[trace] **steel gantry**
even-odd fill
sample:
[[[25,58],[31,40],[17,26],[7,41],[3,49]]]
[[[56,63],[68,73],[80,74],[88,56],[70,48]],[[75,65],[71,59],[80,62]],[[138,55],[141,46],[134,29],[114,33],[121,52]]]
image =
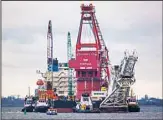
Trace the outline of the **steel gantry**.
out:
[[[134,70],[135,64],[138,59],[135,50],[131,56],[128,52],[125,52],[125,54],[124,58],[121,62],[121,65],[115,65],[112,70],[112,76],[113,83],[111,95],[110,93],[103,101],[100,105],[100,108],[118,107],[127,107],[127,103],[126,100],[129,95],[130,87],[135,83]]]

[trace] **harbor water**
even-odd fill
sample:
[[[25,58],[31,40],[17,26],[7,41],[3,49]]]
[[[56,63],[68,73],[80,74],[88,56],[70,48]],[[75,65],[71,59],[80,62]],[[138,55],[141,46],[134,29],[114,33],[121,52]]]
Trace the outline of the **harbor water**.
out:
[[[27,113],[25,114],[22,112],[21,111],[22,108],[18,107],[2,107],[2,113],[1,115],[2,119],[160,119],[162,120],[163,118],[163,109],[162,107],[154,106],[141,106],[141,111],[136,113],[137,112],[133,113],[58,113],[58,115],[46,115],[46,113]]]

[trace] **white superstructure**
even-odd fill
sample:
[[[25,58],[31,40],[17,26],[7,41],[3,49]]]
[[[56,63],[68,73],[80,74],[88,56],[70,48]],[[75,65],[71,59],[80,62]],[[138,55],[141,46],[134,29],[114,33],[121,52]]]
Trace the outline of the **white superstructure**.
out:
[[[67,63],[59,63],[59,70],[58,72],[54,72],[53,75],[53,88],[56,88],[57,89],[56,93],[57,91],[58,96],[68,96],[68,68]],[[72,79],[73,83],[72,81],[72,87],[73,85],[72,89],[74,92],[75,94],[76,88],[76,84],[74,76]]]

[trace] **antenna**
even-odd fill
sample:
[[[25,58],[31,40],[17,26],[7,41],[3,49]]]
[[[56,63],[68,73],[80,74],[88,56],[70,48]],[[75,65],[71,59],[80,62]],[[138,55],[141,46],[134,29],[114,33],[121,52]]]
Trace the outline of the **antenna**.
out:
[[[30,97],[30,87],[28,87],[29,95]]]

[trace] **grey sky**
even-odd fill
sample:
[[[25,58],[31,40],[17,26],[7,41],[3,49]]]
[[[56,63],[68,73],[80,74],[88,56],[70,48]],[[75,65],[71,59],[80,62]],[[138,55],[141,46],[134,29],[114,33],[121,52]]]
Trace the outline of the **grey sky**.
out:
[[[73,48],[75,51],[75,45],[77,37],[80,19],[80,6],[82,2],[68,2],[64,1],[60,2],[47,2],[43,1],[35,2],[27,1],[29,2],[2,2],[2,77],[2,96],[21,94],[19,95],[24,96],[28,93],[28,86],[31,86],[31,90],[34,94],[34,88],[36,88],[36,82],[39,76],[35,74],[37,69],[44,71],[46,70],[46,46],[47,42],[46,37],[48,20],[52,20],[54,40],[54,56],[58,58],[61,62],[65,62],[67,59],[66,55],[67,32],[70,31],[71,33]],[[162,45],[162,2],[147,1],[137,2],[139,1],[121,2],[91,2],[95,5],[96,11],[96,16],[100,24],[103,36],[109,50],[110,59],[112,64],[119,64],[123,56],[124,50],[128,49],[130,50],[137,49],[139,60],[136,65],[136,77],[137,81],[134,85],[134,92],[140,96],[144,96],[145,93],[155,97],[162,97],[162,51],[161,53]],[[88,1],[83,3],[89,3]]]

